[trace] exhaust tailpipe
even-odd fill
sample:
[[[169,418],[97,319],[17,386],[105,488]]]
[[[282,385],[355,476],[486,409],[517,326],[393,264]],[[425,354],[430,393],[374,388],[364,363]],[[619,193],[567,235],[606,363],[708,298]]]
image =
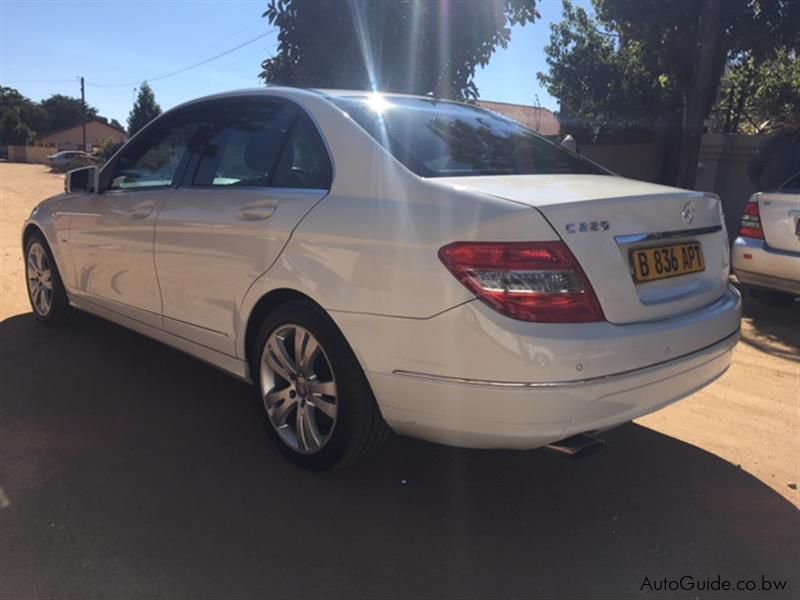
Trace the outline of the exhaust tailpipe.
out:
[[[545,446],[545,448],[560,454],[574,458],[583,458],[594,454],[598,452],[605,446],[605,441],[588,433],[580,433]]]

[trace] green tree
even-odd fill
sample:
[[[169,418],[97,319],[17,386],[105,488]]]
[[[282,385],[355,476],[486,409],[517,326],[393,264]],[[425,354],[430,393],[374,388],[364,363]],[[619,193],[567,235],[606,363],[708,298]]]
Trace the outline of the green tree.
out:
[[[713,130],[726,133],[743,133],[758,134],[775,128],[790,107],[800,108],[800,59],[794,50],[778,49],[773,56],[758,62],[751,53],[745,53],[730,61],[723,77],[719,97],[711,116]]]
[[[551,39],[547,48],[549,72],[538,76],[550,93],[562,100],[562,112],[569,117],[582,117],[591,122],[596,118],[612,123],[633,120],[655,129],[664,153],[662,181],[673,183],[679,180],[680,157],[696,154],[699,144],[697,124],[707,117],[716,98],[721,77],[728,59],[747,52],[759,61],[781,48],[797,48],[799,38],[800,0],[672,0],[668,2],[654,2],[647,0],[592,0],[596,17],[566,1],[564,20],[552,26]],[[693,169],[684,170],[680,184],[693,185]],[[702,67],[708,69],[704,77],[697,77]],[[719,14],[710,14],[709,8],[714,8]]]
[[[154,93],[151,87],[144,81],[139,88],[137,97],[133,107],[128,117],[128,134],[132,136],[162,112],[161,108],[156,101]]]
[[[510,40],[511,25],[532,22],[538,17],[534,0],[510,0],[449,2],[445,0],[397,0],[393,2],[361,0],[271,0],[264,15],[271,25],[279,27],[277,54],[263,61],[260,77],[268,84],[375,90],[435,95],[440,98],[477,99],[478,90],[473,80],[476,68],[487,64],[497,46],[505,48]]]
[[[109,123],[109,125],[118,129],[123,130],[124,130],[124,128],[120,122],[114,118],[112,118]]]
[[[622,45],[619,34],[594,18],[582,7],[577,7],[565,0],[563,7],[563,21],[551,25],[551,39],[545,49],[549,71],[537,75],[550,94],[559,99],[562,118],[568,122],[573,119],[593,130],[607,130],[652,129],[657,115],[665,111],[673,111],[679,104],[679,97],[667,76],[654,76],[654,69],[646,64],[645,49],[641,41],[633,40]]]
[[[0,87],[0,145],[25,145],[31,142],[35,135],[42,132],[46,128],[47,120],[47,114],[41,106],[21,94],[18,90],[7,87]]]
[[[77,125],[83,122],[84,118],[84,109],[80,99],[60,94],[55,94],[41,102],[41,107],[46,111],[47,117],[46,129],[36,133],[44,133]],[[90,120],[98,117],[98,110],[94,107],[87,105],[86,110],[85,119]]]
[[[105,140],[103,145],[99,153],[100,158],[104,161],[108,160],[125,142],[118,142],[109,138]]]

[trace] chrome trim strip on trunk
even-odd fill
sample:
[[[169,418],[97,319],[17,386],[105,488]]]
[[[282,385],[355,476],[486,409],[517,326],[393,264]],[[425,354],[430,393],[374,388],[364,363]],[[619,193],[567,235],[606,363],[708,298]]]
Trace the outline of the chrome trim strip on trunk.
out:
[[[614,239],[618,244],[623,245],[647,241],[652,241],[666,239],[673,239],[715,233],[723,230],[721,225],[682,230],[662,232],[645,233],[615,236]]]
[[[687,359],[697,354],[724,343],[735,337],[738,339],[741,330],[737,328],[733,333],[709,345],[682,356],[658,363],[626,371],[577,380],[553,382],[507,382],[453,377],[399,369],[392,371],[392,374],[439,382],[518,389],[547,388],[578,386],[588,383],[601,381],[637,373],[642,373],[675,362]]]

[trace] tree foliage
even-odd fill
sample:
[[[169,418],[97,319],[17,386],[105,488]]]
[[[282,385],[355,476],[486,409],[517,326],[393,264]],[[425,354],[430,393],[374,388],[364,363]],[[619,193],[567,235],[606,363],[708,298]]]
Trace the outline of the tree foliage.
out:
[[[104,161],[108,160],[120,148],[124,145],[124,142],[119,142],[109,138],[105,140],[99,152],[99,157]]]
[[[651,127],[660,115],[678,119],[688,93],[695,59],[694,49],[702,3],[695,0],[671,0],[667,2],[653,2],[649,0],[593,0],[594,18],[584,9],[565,1],[564,20],[552,25],[550,44],[546,48],[549,71],[537,75],[549,92],[561,101],[563,113],[584,118],[595,123],[616,125],[634,122]],[[712,68],[714,83],[711,93],[704,99],[707,115],[715,99],[718,84],[728,58],[746,53],[758,62],[772,55],[778,50],[797,47],[799,42],[800,0],[724,0],[721,5],[717,31],[717,44]]]
[[[647,52],[642,40],[630,40],[622,45],[619,32],[591,16],[584,8],[573,6],[571,2],[565,0],[563,21],[551,25],[551,39],[545,49],[549,73],[538,73],[538,78],[551,95],[560,100],[562,118],[578,117],[595,128],[625,129],[652,128],[654,115],[668,107],[677,105],[678,99],[668,75],[663,75],[648,62]]]
[[[0,87],[0,145],[26,145],[32,143],[36,137],[57,130],[79,125],[83,120],[83,107],[80,99],[58,94],[53,95],[40,102],[35,102],[21,94],[18,90],[8,87]],[[96,107],[86,106],[86,120],[97,119],[107,123],[107,119],[99,115]],[[119,123],[112,119],[111,124]]]
[[[25,97],[15,89],[7,87],[0,87],[0,145],[24,145],[30,143],[36,133],[46,126],[47,116],[42,107]]]
[[[627,128],[634,125],[654,132],[662,152],[660,181],[691,186],[694,180],[694,155],[698,153],[703,119],[708,116],[716,98],[726,63],[734,57],[748,55],[759,63],[782,49],[796,49],[800,44],[800,0],[723,0],[710,4],[714,0],[673,0],[658,2],[647,0],[592,0],[595,16],[565,0],[564,20],[552,25],[550,44],[546,48],[549,71],[537,75],[550,93],[561,101],[562,122],[568,132],[571,120],[580,120],[594,128]],[[719,10],[702,47],[714,49],[709,56],[708,71],[697,77],[702,70],[699,58],[701,16],[712,6]]]
[[[506,0],[455,2],[444,0],[398,0],[394,1],[346,0],[270,0],[265,16],[271,24],[280,28],[277,55],[263,61],[261,77],[268,84],[389,91],[433,95],[446,98],[477,99],[478,90],[473,80],[476,68],[487,64],[496,47],[506,47],[511,37],[511,25],[529,23],[538,17],[534,0]]]
[[[41,106],[46,113],[47,117],[46,128],[42,131],[37,131],[37,133],[44,133],[74,126],[80,124],[84,118],[84,111],[82,103],[80,99],[60,94],[55,94],[41,102]],[[86,110],[86,120],[90,120],[98,117],[98,109],[87,105]]]
[[[143,82],[138,91],[137,97],[127,120],[128,124],[128,135],[133,135],[162,112],[161,108],[155,99],[154,92],[147,82]]]
[[[18,90],[7,87],[0,87],[0,144],[8,144],[23,145],[31,143],[36,136],[58,129],[69,127],[81,123],[83,118],[83,107],[79,99],[57,94],[37,103],[22,95]],[[97,117],[97,109],[87,106],[87,118]]]
[[[800,58],[795,50],[779,49],[771,57],[758,62],[752,53],[745,53],[737,57],[730,62],[723,77],[718,101],[712,112],[712,129],[726,133],[761,133],[774,129],[790,108],[800,108]]]

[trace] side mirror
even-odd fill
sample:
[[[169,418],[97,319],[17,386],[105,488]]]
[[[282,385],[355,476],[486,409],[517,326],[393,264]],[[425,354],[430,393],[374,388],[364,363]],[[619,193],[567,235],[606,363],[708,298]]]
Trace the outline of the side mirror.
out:
[[[96,166],[89,166],[68,171],[65,176],[65,192],[70,193],[88,193],[97,191],[97,182],[98,170]]]

